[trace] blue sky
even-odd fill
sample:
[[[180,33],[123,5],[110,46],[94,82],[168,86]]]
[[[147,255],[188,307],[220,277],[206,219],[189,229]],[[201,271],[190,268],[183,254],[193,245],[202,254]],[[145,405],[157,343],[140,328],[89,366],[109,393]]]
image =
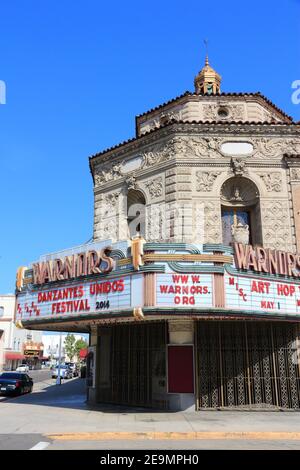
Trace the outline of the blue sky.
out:
[[[209,38],[209,53],[211,65],[223,76],[222,92],[253,92],[260,91],[296,120],[300,120],[300,106],[291,103],[291,85],[294,80],[300,80],[300,0],[243,2],[234,0],[208,2],[199,0],[138,2],[128,1],[103,2],[95,0],[42,0],[2,0],[0,10],[0,80],[5,81],[7,89],[6,104],[0,106],[0,157],[1,179],[0,192],[1,222],[0,245],[0,293],[13,292],[16,268],[37,259],[40,255],[86,242],[92,237],[93,207],[92,179],[87,165],[89,155],[134,136],[134,116],[147,110],[188,90],[193,91],[193,78],[203,65],[205,53],[202,38]]]

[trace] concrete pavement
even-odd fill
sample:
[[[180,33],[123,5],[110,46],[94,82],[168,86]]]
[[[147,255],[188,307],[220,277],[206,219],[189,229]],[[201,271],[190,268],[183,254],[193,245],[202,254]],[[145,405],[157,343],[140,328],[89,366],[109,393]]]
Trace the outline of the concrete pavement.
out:
[[[55,384],[55,380],[49,377],[45,380],[35,384],[33,393],[0,402],[0,435],[36,435],[40,439],[53,442],[51,448],[93,448],[107,448],[108,442],[114,448],[131,448],[149,448],[148,445],[163,448],[193,448],[220,448],[234,445],[238,448],[283,448],[300,449],[300,413],[296,412],[219,411],[183,412],[164,412],[138,408],[130,408],[105,405],[95,407],[87,406],[85,392],[85,381],[81,379],[72,379],[59,386]]]

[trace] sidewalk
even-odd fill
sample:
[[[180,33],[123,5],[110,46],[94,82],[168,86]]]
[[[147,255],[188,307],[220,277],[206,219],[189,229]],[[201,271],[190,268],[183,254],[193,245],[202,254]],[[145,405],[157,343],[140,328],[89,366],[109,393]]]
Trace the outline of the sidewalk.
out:
[[[165,412],[139,408],[131,408],[107,405],[93,407],[86,404],[85,387],[84,381],[80,379],[73,379],[59,386],[54,384],[54,380],[49,379],[36,385],[34,393],[25,395],[9,400],[0,402],[0,434],[19,433],[41,433],[52,439],[81,440],[120,439],[124,440],[139,439],[242,439],[300,440],[300,412],[267,411],[263,412],[255,411],[219,411],[181,412]]]

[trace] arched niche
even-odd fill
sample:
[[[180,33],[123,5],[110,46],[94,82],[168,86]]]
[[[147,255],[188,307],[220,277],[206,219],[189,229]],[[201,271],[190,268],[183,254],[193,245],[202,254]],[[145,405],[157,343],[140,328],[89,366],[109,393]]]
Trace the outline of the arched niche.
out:
[[[129,189],[127,196],[127,211],[128,231],[129,237],[133,237],[137,235],[145,236],[146,218],[146,202],[144,194],[139,190],[133,189]]]
[[[220,198],[221,202],[222,226],[223,244],[228,245],[235,241],[247,244],[258,245],[262,244],[261,216],[260,205],[260,195],[257,187],[253,181],[245,177],[233,177],[226,180],[223,184],[221,188]]]

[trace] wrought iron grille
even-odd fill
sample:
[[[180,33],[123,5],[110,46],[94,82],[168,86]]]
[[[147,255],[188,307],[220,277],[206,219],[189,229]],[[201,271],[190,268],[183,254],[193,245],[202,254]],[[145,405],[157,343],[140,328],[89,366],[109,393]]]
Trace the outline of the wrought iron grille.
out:
[[[300,409],[300,386],[298,336],[298,325],[293,323],[273,322],[248,322],[238,321],[234,322],[202,321],[196,321],[196,373],[197,395],[197,408],[260,408]]]
[[[110,387],[100,388],[98,396],[100,401],[105,402],[142,406],[149,406],[157,408],[166,408],[167,404],[165,399],[166,385],[166,346],[167,324],[164,322],[150,322],[152,323],[126,324],[121,324],[108,327],[110,336]]]

